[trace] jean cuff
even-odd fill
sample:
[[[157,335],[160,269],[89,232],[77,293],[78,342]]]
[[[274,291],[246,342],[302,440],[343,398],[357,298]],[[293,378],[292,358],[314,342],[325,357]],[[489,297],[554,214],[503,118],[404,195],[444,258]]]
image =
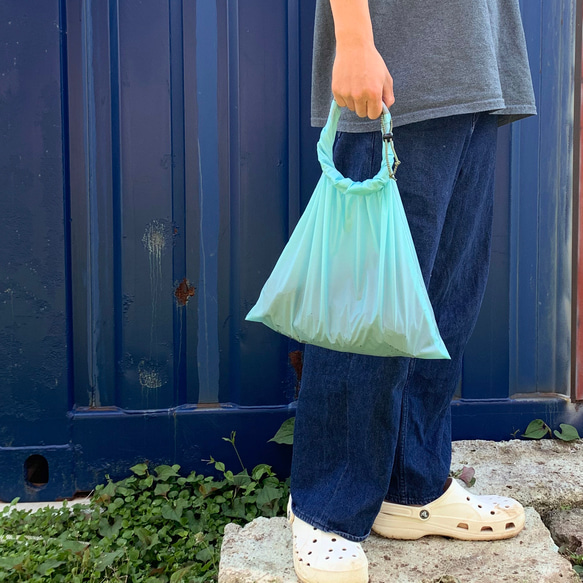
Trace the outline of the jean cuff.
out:
[[[437,500],[440,496],[434,497],[421,499],[401,497],[385,498],[385,501],[391,503],[402,505],[419,505],[423,506]]]
[[[332,529],[327,525],[319,520],[313,518],[294,508],[295,505],[292,501],[292,511],[295,516],[314,527],[322,531],[336,534],[350,541],[360,543],[367,539],[371,531],[369,530],[367,534],[363,536],[358,536],[347,533],[340,530]]]

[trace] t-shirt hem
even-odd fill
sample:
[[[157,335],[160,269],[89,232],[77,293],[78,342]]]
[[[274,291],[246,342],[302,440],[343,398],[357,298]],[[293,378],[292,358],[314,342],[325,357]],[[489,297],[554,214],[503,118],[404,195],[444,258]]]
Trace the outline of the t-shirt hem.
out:
[[[492,99],[468,104],[441,107],[423,110],[405,114],[393,116],[393,127],[444,117],[489,111],[491,113],[501,116],[501,125],[532,115],[536,115],[536,107],[532,105],[506,105],[503,99]],[[379,130],[379,121],[366,119],[357,122],[345,121],[341,119],[336,130],[351,133],[361,133]],[[327,123],[327,118],[313,116],[310,123],[314,127],[322,127]]]

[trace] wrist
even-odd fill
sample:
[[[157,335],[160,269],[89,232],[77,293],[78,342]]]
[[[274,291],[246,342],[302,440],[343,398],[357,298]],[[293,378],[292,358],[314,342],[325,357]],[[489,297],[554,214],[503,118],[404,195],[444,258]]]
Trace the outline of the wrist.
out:
[[[340,30],[335,30],[336,43],[337,49],[343,50],[344,49],[358,49],[375,48],[373,35],[372,30],[364,32],[361,30],[356,34],[353,29],[344,31]]]

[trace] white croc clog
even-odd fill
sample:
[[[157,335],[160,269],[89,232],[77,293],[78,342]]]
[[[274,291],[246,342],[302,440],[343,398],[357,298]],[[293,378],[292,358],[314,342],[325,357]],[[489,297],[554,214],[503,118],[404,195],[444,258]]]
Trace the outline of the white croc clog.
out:
[[[360,544],[346,539],[336,534],[322,531],[312,526],[295,516],[291,509],[291,496],[288,505],[288,519],[292,527],[294,568],[301,583],[368,583],[368,561]]]
[[[514,499],[500,496],[480,496],[471,494],[453,479],[449,478],[443,495],[436,500],[423,506],[410,506],[384,502],[372,528],[374,532],[388,538],[407,540],[413,540],[429,535],[440,535],[465,540],[496,540],[514,537],[523,529],[525,521],[524,507]]]

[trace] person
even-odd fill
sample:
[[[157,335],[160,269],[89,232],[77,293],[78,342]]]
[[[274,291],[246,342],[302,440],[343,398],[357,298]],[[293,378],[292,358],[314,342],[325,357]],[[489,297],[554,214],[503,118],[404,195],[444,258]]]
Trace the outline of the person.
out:
[[[451,458],[451,401],[460,376],[464,349],[474,327],[484,293],[489,266],[497,127],[536,113],[536,109],[518,0],[446,0],[440,3],[423,0],[317,0],[312,85],[312,126],[324,127],[333,97],[343,109],[334,146],[334,164],[343,175],[361,182],[379,171],[383,147],[379,119],[383,102],[390,108],[394,124],[394,144],[402,163],[397,174],[398,185],[435,317],[452,360],[389,358],[352,354],[306,345],[296,418],[288,519],[292,522],[294,567],[302,583],[365,583],[368,579],[368,564],[360,543],[373,531],[388,538],[415,539],[431,534],[470,540],[491,540],[515,536],[524,526],[524,508],[512,498],[472,495],[449,477]]]

